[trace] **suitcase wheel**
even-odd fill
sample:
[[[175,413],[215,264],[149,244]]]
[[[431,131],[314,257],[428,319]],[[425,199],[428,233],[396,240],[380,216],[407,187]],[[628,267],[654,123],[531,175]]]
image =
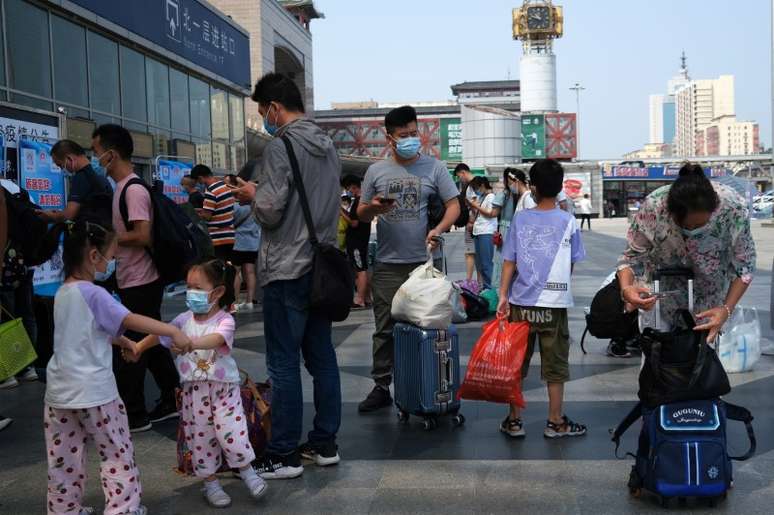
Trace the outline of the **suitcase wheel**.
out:
[[[423,422],[423,428],[428,431],[431,430],[436,429],[438,425],[436,419],[432,418],[425,418]]]
[[[407,412],[403,411],[398,411],[397,416],[399,421],[403,423],[407,423],[409,420],[410,415]]]
[[[455,426],[460,426],[464,425],[466,419],[463,415],[458,413],[458,414],[453,417],[452,421]]]

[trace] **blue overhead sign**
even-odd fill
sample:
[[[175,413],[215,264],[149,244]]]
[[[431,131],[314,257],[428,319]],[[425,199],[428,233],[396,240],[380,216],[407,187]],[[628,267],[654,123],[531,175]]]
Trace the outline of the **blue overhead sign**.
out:
[[[207,4],[198,0],[142,0],[120,1],[92,0],[69,0],[73,3],[91,11],[99,16],[136,34],[244,88],[250,89],[250,47],[249,36]]]
[[[654,166],[641,167],[620,165],[603,168],[602,173],[604,180],[657,180],[662,181],[673,180],[677,178],[682,165]],[[722,177],[727,175],[727,170],[714,168],[705,167],[704,170],[706,176],[710,178]]]

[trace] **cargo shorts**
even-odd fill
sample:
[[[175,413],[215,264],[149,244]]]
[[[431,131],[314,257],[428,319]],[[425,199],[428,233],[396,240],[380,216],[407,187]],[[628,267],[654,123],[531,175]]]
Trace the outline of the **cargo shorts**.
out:
[[[539,343],[541,360],[541,378],[544,382],[553,383],[565,383],[570,380],[569,367],[569,347],[570,343],[567,308],[524,307],[511,305],[510,322],[529,321],[530,328],[527,348],[522,369],[522,378],[527,377],[531,360],[534,353],[536,341]]]

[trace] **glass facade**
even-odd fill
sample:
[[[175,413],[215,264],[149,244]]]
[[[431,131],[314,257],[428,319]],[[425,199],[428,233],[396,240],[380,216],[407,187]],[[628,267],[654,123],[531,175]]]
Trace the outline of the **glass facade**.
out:
[[[67,116],[87,118],[99,123],[119,123],[133,131],[153,135],[156,154],[174,154],[174,139],[195,144],[197,161],[223,171],[237,171],[246,160],[244,98],[207,78],[176,68],[180,64],[146,54],[135,45],[73,20],[53,9],[49,10],[28,0],[1,0],[0,39],[7,47],[0,54],[0,99],[50,111],[62,108]]]
[[[32,5],[23,0],[4,0],[6,17],[4,21],[8,61],[6,65],[10,88],[46,98],[52,98],[52,74],[51,65],[48,12]],[[37,108],[51,110],[52,103],[43,99],[11,92],[11,101]]]

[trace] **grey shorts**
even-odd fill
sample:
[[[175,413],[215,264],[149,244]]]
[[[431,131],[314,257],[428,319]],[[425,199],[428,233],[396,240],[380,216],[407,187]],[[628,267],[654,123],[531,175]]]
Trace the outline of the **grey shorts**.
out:
[[[464,251],[465,255],[475,255],[475,247],[473,237],[471,232],[466,229],[465,231],[464,246]]]

